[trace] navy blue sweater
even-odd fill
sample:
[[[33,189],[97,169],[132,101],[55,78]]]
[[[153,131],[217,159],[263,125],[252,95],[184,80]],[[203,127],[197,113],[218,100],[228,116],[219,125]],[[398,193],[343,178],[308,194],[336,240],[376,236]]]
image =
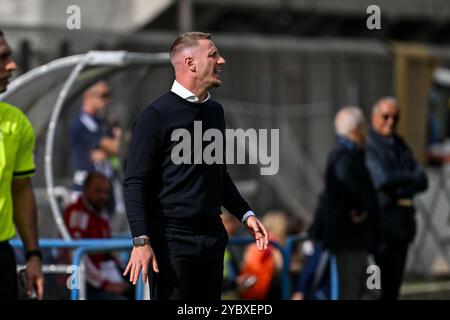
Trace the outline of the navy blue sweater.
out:
[[[172,92],[168,92],[159,98],[139,113],[133,124],[132,135],[127,163],[127,171],[124,183],[125,201],[128,219],[133,237],[144,235],[151,235],[152,225],[164,221],[183,226],[194,226],[206,224],[210,221],[219,217],[222,205],[239,219],[251,209],[236,188],[227,170],[226,164],[215,163],[211,164],[174,164],[171,157],[172,150],[179,141],[171,141],[172,132],[176,129],[181,128],[187,129],[191,135],[191,151],[194,152],[194,121],[202,121],[203,132],[210,128],[220,129],[224,138],[225,124],[223,108],[220,104],[210,99],[203,103],[198,104],[187,101]],[[202,149],[211,142],[202,142]],[[223,153],[225,159],[225,143]]]

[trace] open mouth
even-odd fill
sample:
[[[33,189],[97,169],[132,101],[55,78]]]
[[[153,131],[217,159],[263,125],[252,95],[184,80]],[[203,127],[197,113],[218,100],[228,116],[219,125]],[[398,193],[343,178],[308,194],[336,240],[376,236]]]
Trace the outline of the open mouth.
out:
[[[221,68],[219,67],[214,69],[214,74],[215,76],[220,78]]]

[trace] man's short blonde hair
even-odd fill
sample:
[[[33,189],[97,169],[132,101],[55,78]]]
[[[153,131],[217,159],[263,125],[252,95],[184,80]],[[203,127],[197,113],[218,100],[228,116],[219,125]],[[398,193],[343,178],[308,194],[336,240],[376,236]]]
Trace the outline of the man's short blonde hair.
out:
[[[211,35],[209,33],[197,32],[187,32],[178,36],[172,45],[169,52],[170,56],[171,59],[179,53],[188,48],[192,48],[197,46],[198,44],[198,40],[205,39],[211,39]]]

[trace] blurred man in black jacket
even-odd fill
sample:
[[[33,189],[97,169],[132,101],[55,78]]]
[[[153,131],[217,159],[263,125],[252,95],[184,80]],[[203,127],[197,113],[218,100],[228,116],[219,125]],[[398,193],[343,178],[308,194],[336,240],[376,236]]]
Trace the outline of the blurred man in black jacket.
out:
[[[372,129],[369,134],[366,152],[366,163],[372,178],[377,194],[380,211],[380,243],[377,250],[376,260],[381,272],[382,299],[397,299],[403,275],[409,243],[413,240],[416,230],[413,204],[412,199],[415,194],[427,189],[427,178],[421,166],[417,164],[410,149],[401,137],[396,134],[396,128],[399,118],[399,108],[394,98],[386,97],[379,100],[374,106],[372,113]]]
[[[338,112],[335,119],[335,124],[337,136],[337,142],[329,156],[326,171],[326,182],[325,191],[321,197],[323,236],[324,247],[330,250],[336,257],[340,288],[339,298],[344,300],[368,298],[366,285],[367,277],[366,271],[369,253],[375,247],[377,232],[376,228],[377,208],[375,194],[368,171],[365,166],[364,147],[367,130],[366,122],[360,109],[355,107],[345,107]]]

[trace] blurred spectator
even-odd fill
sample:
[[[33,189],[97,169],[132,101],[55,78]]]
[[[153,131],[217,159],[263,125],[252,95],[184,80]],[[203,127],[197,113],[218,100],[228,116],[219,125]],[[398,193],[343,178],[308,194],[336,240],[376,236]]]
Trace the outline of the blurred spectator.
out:
[[[225,250],[224,259],[223,283],[222,288],[222,300],[228,300],[237,299],[238,297],[237,293],[238,281],[239,264],[236,260],[236,255],[231,249],[228,245]],[[239,229],[241,225],[240,221],[228,212],[223,209],[222,217],[222,221],[229,237],[234,236]],[[243,280],[242,277],[240,282],[241,284]]]
[[[280,299],[281,295],[279,275],[283,265],[283,259],[280,251],[270,244],[267,250],[263,252],[259,251],[255,244],[250,244],[247,248],[244,254],[243,263],[241,267],[240,277],[243,279],[243,286],[240,286],[241,292],[241,298],[246,299],[255,299],[259,300],[268,299]],[[287,221],[286,214],[282,211],[268,211],[263,218],[263,222],[268,232],[270,241],[275,241],[283,245],[286,237],[287,229]]]
[[[65,211],[64,216],[64,220],[70,234],[73,238],[78,239],[86,238],[105,239],[111,238],[111,231],[108,217],[105,211],[110,195],[111,190],[111,185],[108,179],[101,173],[95,172],[90,172],[84,183],[83,192],[76,202],[68,207]],[[87,292],[87,298],[94,300],[119,300],[124,299],[129,295],[130,285],[125,281],[119,268],[119,263],[112,255],[104,253],[91,254],[85,258],[86,270]]]
[[[115,172],[110,162],[111,158],[119,153],[120,139],[121,130],[114,129],[109,125],[105,119],[106,110],[111,100],[112,95],[108,85],[103,81],[99,81],[86,90],[83,95],[83,102],[81,111],[71,123],[70,128],[70,141],[72,148],[72,154],[74,169],[74,183],[75,197],[81,192],[84,180],[89,173],[95,171],[102,172],[112,183],[115,178]],[[111,211],[114,211],[114,205],[112,204]],[[114,203],[115,198],[111,198],[111,202]]]
[[[111,129],[111,131],[113,136],[118,138],[119,140],[122,136],[122,130],[120,126],[119,120],[115,117],[110,117],[106,119],[107,126],[108,125]],[[113,154],[110,155],[109,160],[111,166],[115,172],[120,172],[122,171],[121,164],[119,156],[119,150],[117,150],[117,153]]]
[[[361,110],[355,107],[345,107],[338,112],[335,118],[335,126],[337,137],[337,141],[328,158],[325,176],[325,191],[322,199],[323,203],[323,244],[336,258],[339,282],[339,298],[345,300],[351,300],[368,298],[366,282],[367,278],[366,270],[368,265],[369,251],[375,248],[376,238],[376,231],[377,207],[375,193],[371,183],[370,176],[365,166],[364,149],[367,130],[367,125]]]
[[[294,241],[291,246],[290,257],[289,275],[291,287],[294,288],[298,282],[299,276],[304,263],[305,256],[302,251],[303,242]],[[306,232],[306,225],[300,214],[297,214],[291,211],[286,211],[286,215],[288,223],[287,232],[287,238],[291,237],[300,236]]]
[[[421,166],[415,160],[412,152],[403,139],[397,134],[396,130],[400,115],[398,104],[394,98],[386,97],[379,100],[374,106],[372,112],[372,130],[370,131],[367,145],[366,162],[372,178],[377,194],[378,202],[380,209],[380,242],[376,256],[376,261],[381,270],[382,299],[397,299],[403,275],[409,243],[413,240],[416,231],[415,218],[415,210],[412,199],[416,193],[426,190],[428,183],[426,175]]]
[[[122,182],[124,178],[123,173],[123,164],[121,161],[123,153],[121,139],[122,141],[122,130],[120,126],[119,119],[115,117],[110,117],[105,120],[107,124],[111,129],[112,134],[117,140],[117,142],[120,147],[116,154],[111,154],[108,160],[111,167],[114,173],[113,177],[110,180],[112,185],[113,197],[111,205],[115,205],[114,206],[115,213],[125,214],[126,210],[123,198],[123,193]]]
[[[305,261],[293,293],[291,299],[294,300],[326,300],[330,299],[330,295],[329,252],[323,248],[324,217],[325,193],[323,192],[319,197],[318,204],[315,211],[313,220],[308,230],[308,240],[303,243],[302,250],[305,256]]]

